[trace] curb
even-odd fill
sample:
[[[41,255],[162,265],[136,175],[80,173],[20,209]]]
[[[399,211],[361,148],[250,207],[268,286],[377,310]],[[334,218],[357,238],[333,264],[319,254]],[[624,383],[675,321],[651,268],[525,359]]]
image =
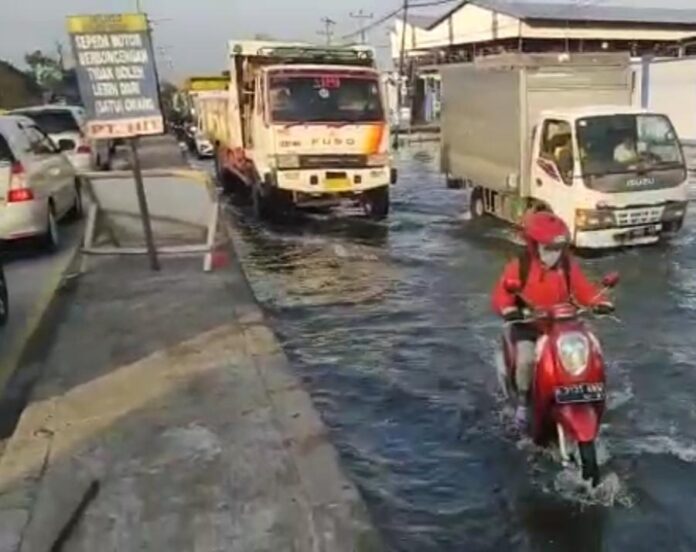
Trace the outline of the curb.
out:
[[[329,431],[315,407],[310,395],[292,369],[279,340],[254,292],[238,253],[236,231],[228,213],[224,213],[220,224],[227,236],[227,244],[247,289],[252,308],[237,314],[246,332],[255,332],[260,340],[270,341],[276,351],[273,366],[264,366],[257,362],[257,370],[266,390],[277,424],[304,490],[305,498],[311,510],[317,546],[318,550],[346,550],[350,547],[351,552],[378,552],[386,549],[380,533],[374,524],[360,491],[344,469],[338,452],[329,437]],[[332,531],[323,531],[331,525],[343,542],[324,542],[321,535]],[[340,516],[334,517],[340,511],[349,512],[350,526],[335,525]]]
[[[8,424],[6,413],[17,407],[17,401],[26,399],[36,379],[39,375],[35,370],[27,374],[20,374],[20,369],[31,362],[34,356],[33,345],[40,342],[52,330],[61,301],[61,292],[67,288],[72,275],[79,273],[79,261],[82,245],[82,238],[80,235],[75,244],[71,246],[65,264],[57,269],[40,292],[38,298],[28,316],[26,325],[10,351],[0,363],[0,439],[10,439],[12,434],[7,434]],[[18,420],[18,416],[11,421],[13,427]],[[18,384],[18,390],[12,389],[14,383]],[[0,462],[4,452],[0,450]]]

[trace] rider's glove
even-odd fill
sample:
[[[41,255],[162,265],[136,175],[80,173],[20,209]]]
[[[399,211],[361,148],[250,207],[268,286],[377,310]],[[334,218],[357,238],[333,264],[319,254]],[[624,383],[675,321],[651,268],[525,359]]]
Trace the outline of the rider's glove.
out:
[[[601,303],[593,307],[593,312],[598,315],[609,315],[614,313],[615,309],[614,305],[610,303]]]
[[[515,322],[519,321],[523,319],[523,314],[519,309],[515,308],[515,309],[506,310],[503,314],[503,319],[504,317],[505,322]]]

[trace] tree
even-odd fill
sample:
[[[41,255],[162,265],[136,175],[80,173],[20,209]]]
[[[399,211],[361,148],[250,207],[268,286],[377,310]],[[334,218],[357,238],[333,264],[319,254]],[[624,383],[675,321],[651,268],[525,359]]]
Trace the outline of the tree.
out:
[[[5,109],[13,109],[38,104],[42,102],[42,89],[36,82],[31,75],[27,75],[9,63],[4,61],[0,61],[0,108]]]
[[[37,83],[46,90],[53,90],[63,81],[63,73],[62,60],[57,59],[47,56],[40,49],[25,55],[25,62],[29,67],[32,74]]]
[[[179,89],[169,81],[163,80],[160,83],[160,98],[162,110],[166,120],[173,122],[177,121],[179,117],[179,114],[176,108],[176,98],[179,93]]]

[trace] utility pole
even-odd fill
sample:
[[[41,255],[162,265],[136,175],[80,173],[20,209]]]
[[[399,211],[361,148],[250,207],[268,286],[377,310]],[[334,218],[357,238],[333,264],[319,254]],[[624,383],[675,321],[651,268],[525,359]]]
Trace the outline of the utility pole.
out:
[[[349,14],[351,18],[358,20],[359,27],[360,31],[361,40],[361,44],[366,44],[367,40],[366,30],[363,21],[371,20],[375,16],[372,13],[366,14],[362,8],[357,12],[352,12]]]
[[[401,49],[400,50],[399,73],[400,76],[403,76],[404,72],[405,60],[406,38],[406,29],[408,18],[408,10],[409,4],[408,0],[404,0],[402,9],[403,13],[402,26]]]
[[[332,45],[333,30],[333,26],[335,26],[336,22],[328,17],[324,17],[320,20],[324,25],[324,30],[318,32],[319,35],[325,36],[327,45],[328,46]]]
[[[136,0],[136,9],[137,13],[141,13],[143,12],[142,7],[142,0]]]
[[[403,0],[402,13],[403,11],[402,28],[401,45],[397,80],[398,84],[397,105],[397,116],[399,121],[401,121],[401,117],[402,109],[406,102],[405,101],[406,92],[404,89],[407,85],[404,73],[405,69],[406,30],[408,18],[408,12],[409,4],[408,0]],[[398,138],[395,138],[394,144],[394,148],[398,149],[399,145]]]

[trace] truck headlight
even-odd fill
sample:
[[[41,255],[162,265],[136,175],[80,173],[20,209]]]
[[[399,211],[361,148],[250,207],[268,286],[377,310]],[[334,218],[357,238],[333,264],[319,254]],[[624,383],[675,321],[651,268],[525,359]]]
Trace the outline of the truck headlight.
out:
[[[613,212],[608,210],[582,209],[577,209],[575,216],[575,224],[578,230],[595,230],[612,228],[616,226],[616,221]]]
[[[582,334],[578,332],[569,332],[561,335],[557,341],[557,349],[562,365],[566,372],[572,376],[579,376],[587,369],[590,352],[590,345],[587,338]]]
[[[389,164],[389,155],[386,153],[379,154],[375,154],[367,156],[367,165],[371,167],[380,167],[385,166]]]
[[[300,169],[300,159],[299,155],[289,154],[283,155],[276,155],[276,165],[278,169]]]

